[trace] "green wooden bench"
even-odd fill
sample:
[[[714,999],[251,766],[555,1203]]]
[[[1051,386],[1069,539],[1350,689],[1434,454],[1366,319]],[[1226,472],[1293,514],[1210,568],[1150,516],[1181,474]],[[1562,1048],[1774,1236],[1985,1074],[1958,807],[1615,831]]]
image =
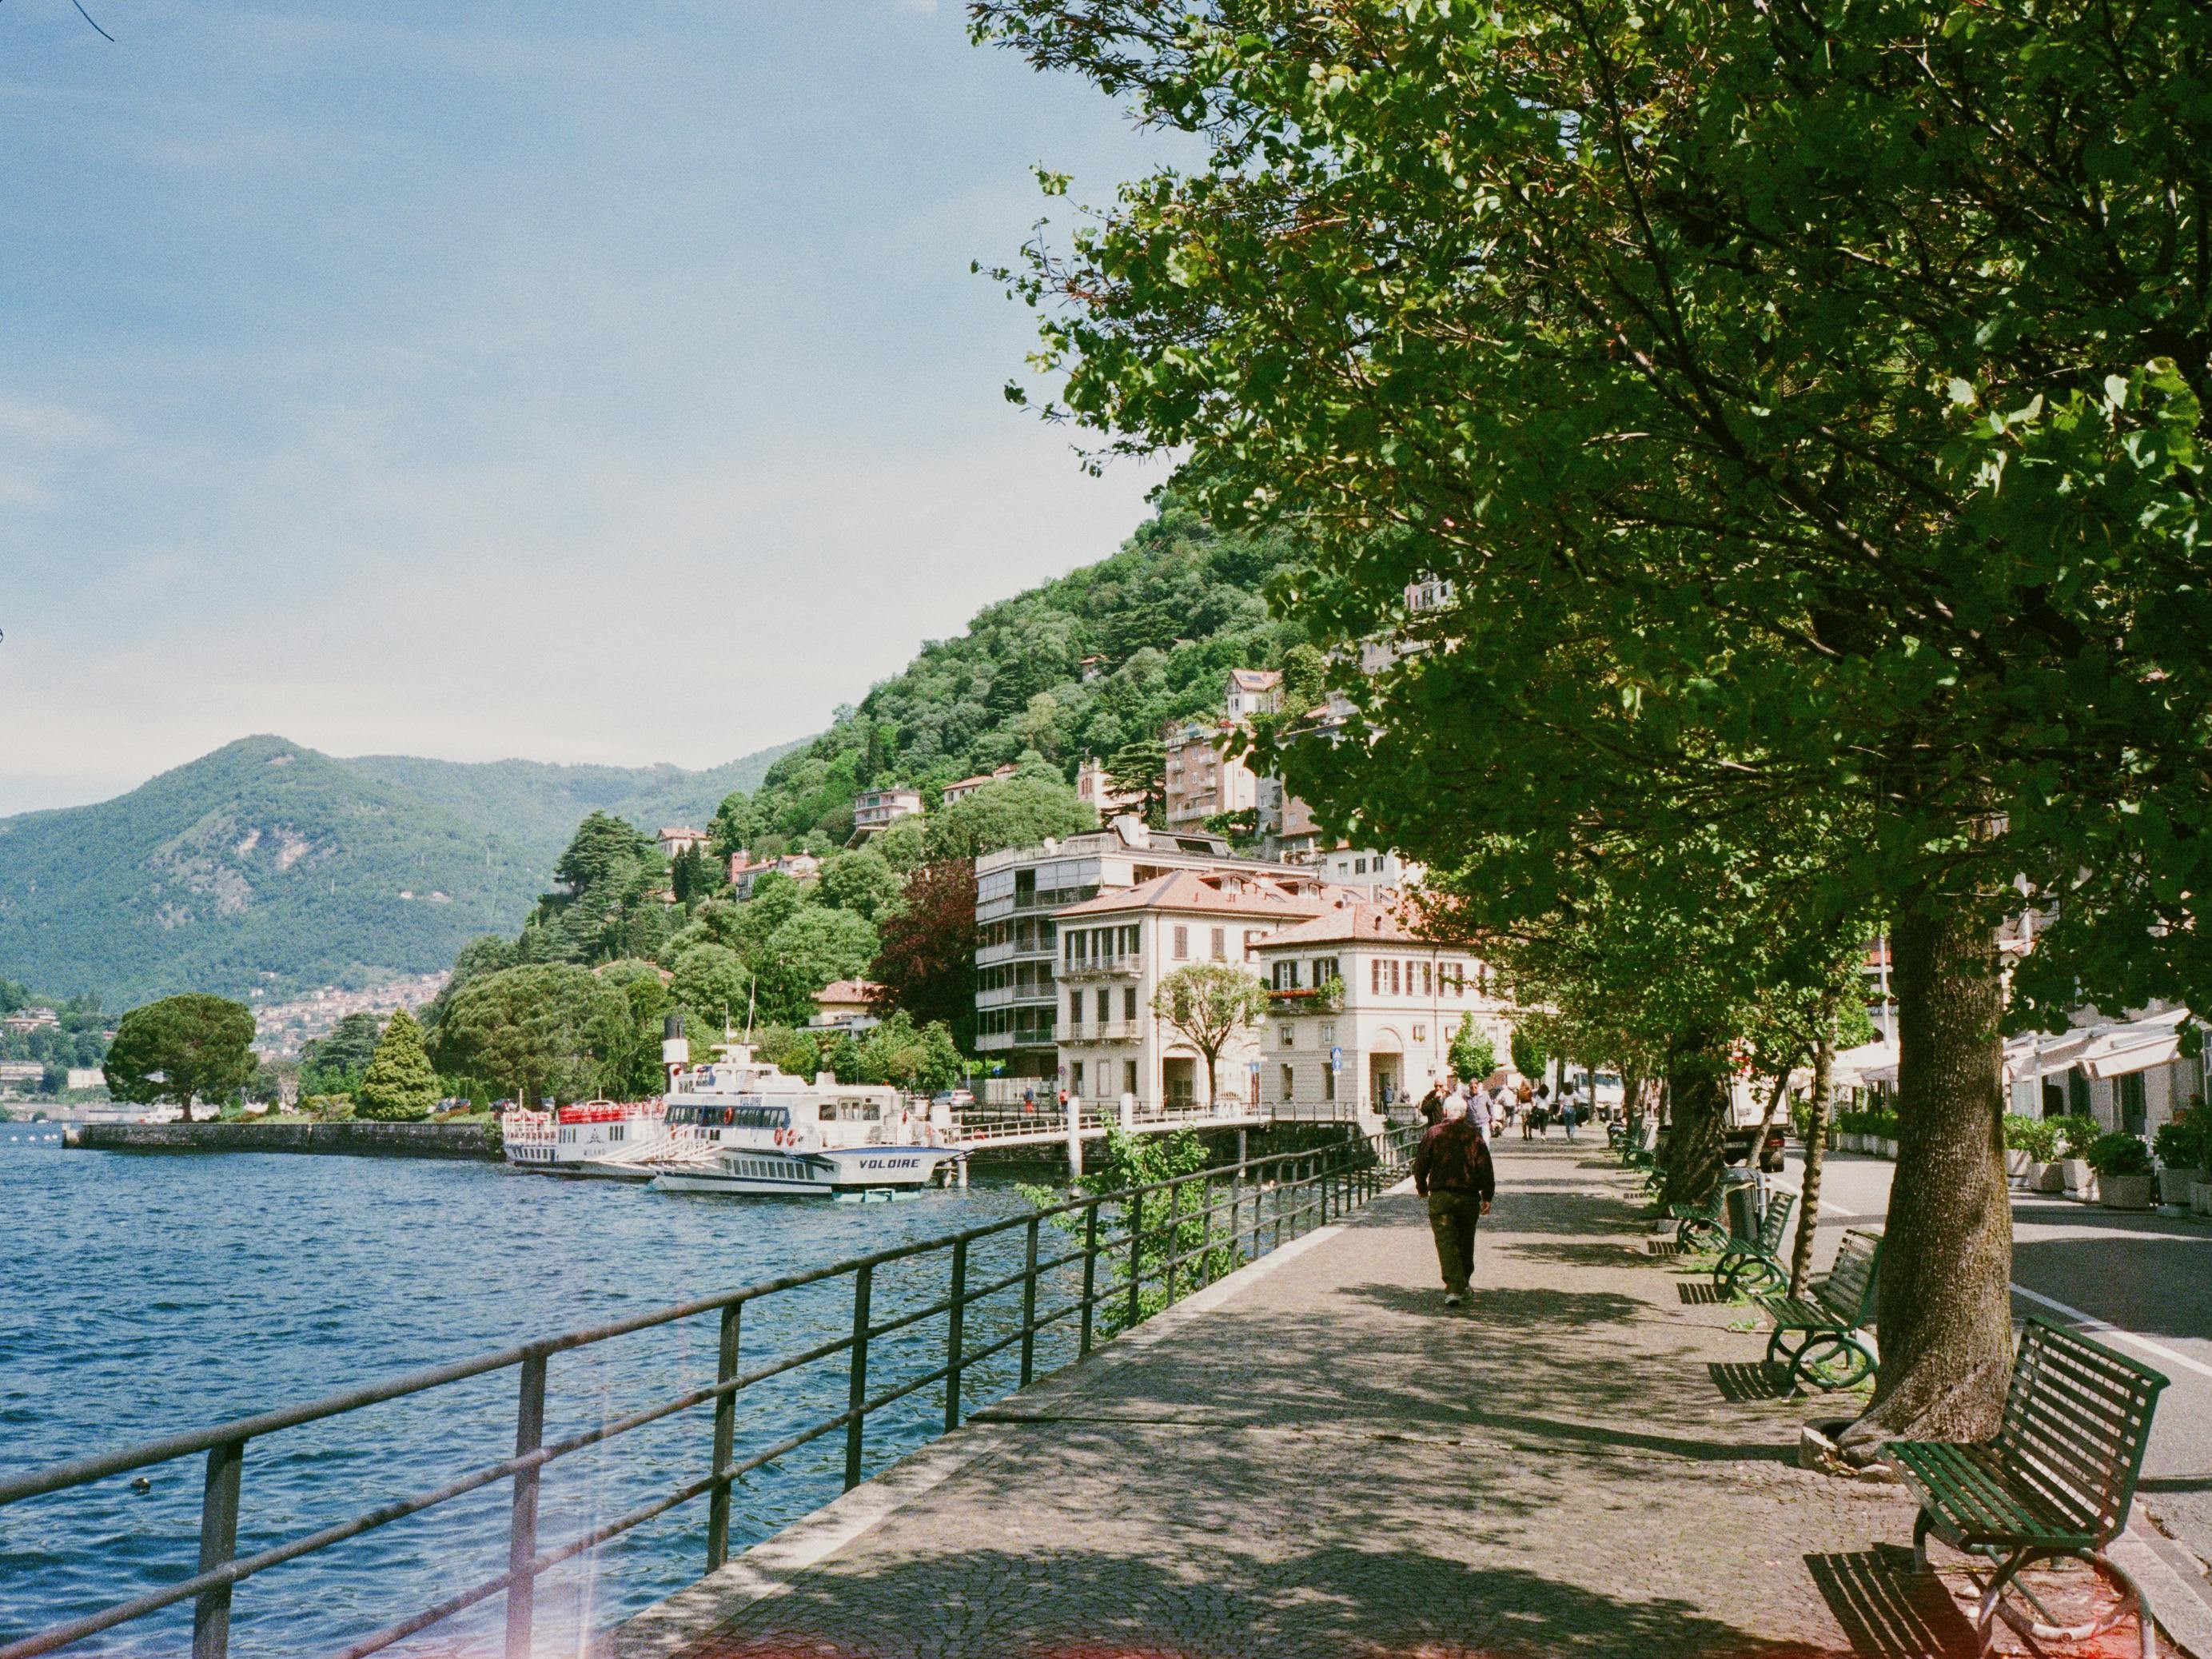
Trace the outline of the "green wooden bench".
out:
[[[1751,1237],[1731,1237],[1713,1269],[1715,1286],[1729,1297],[1759,1295],[1778,1291],[1789,1283],[1790,1271],[1778,1255],[1798,1195],[1785,1191],[1770,1192],[1757,1234]]]
[[[1792,1387],[1805,1384],[1828,1390],[1852,1386],[1874,1372],[1877,1362],[1863,1335],[1875,1305],[1882,1241],[1879,1234],[1855,1229],[1844,1233],[1831,1272],[1812,1284],[1803,1298],[1771,1292],[1754,1298],[1774,1325],[1765,1356],[1769,1365],[1786,1360]]]
[[[2061,1626],[2018,1576],[2031,1562],[2054,1558],[2081,1559],[2117,1583],[2132,1603],[2142,1659],[2156,1659],[2152,1624],[2140,1586],[2106,1556],[2106,1547],[2125,1526],[2159,1397],[2170,1379],[2077,1333],[2031,1316],[2022,1332],[1998,1434],[1984,1443],[1893,1442],[1884,1449],[1922,1506],[1914,1530],[1915,1561],[1924,1570],[1929,1534],[1990,1563],[1978,1611],[1977,1630],[1986,1655],[1998,1614],[2036,1641],[2087,1642],[2124,1622],[2128,1607],[2087,1626]],[[2004,1601],[2009,1589],[2042,1617],[2028,1618]]]
[[[1676,1222],[1675,1243],[1683,1250],[1716,1251],[1724,1247],[1731,1235],[1726,1205],[1728,1194],[1733,1188],[1748,1183],[1753,1177],[1741,1172],[1724,1172],[1708,1200],[1702,1205],[1669,1205],[1667,1215]]]

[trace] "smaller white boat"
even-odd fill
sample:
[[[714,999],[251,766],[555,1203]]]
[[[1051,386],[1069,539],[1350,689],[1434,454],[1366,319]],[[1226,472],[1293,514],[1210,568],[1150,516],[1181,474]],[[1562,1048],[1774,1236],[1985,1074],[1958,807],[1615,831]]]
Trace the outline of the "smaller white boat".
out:
[[[668,1148],[669,1135],[662,1102],[619,1103],[598,1099],[550,1110],[513,1110],[501,1117],[502,1137],[507,1164],[517,1168],[544,1173],[647,1180],[653,1171],[638,1164]]]

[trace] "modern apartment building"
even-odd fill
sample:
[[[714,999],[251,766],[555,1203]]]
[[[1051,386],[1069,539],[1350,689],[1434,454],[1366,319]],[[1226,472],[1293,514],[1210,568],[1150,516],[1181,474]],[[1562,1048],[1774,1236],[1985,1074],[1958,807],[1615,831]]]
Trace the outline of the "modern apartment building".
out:
[[[1220,837],[1200,833],[1152,831],[1134,817],[1123,816],[1102,830],[1034,847],[987,854],[977,860],[977,1048],[985,1059],[1006,1063],[1010,1076],[1054,1080],[1060,1070],[1059,1031],[1062,1000],[1058,973],[1060,948],[1056,912],[1106,894],[1121,891],[1177,871],[1240,872],[1254,877],[1310,881],[1311,874],[1277,863],[1236,856]]]
[[[1496,987],[1489,968],[1466,947],[1425,939],[1414,933],[1400,906],[1360,897],[1334,904],[1313,919],[1256,941],[1253,963],[1269,984],[1270,1015],[1260,1041],[1259,1099],[1268,1103],[1304,1104],[1358,1101],[1378,1109],[1421,1094],[1452,1070],[1449,1049],[1463,1018],[1472,1013],[1477,1029],[1492,1037],[1499,1068],[1506,1067],[1516,1010]]]
[[[1255,1100],[1259,1032],[1238,1032],[1219,1055],[1209,1080],[1206,1060],[1191,1040],[1152,1012],[1153,997],[1163,979],[1193,963],[1217,963],[1251,971],[1267,939],[1322,915],[1339,896],[1305,872],[1285,869],[1272,874],[1223,869],[1177,871],[1065,908],[1058,913],[1059,979],[1063,1001],[1058,1045],[1063,1080],[1072,1095],[1085,1100],[1112,1101],[1124,1095],[1165,1104],[1197,1103],[1221,1097]]]

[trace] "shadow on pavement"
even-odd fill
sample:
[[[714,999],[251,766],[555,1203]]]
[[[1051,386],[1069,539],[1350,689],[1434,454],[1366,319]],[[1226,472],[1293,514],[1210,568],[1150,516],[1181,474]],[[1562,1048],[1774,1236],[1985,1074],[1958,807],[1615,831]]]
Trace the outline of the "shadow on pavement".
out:
[[[1811,1577],[1851,1643],[1853,1659],[1971,1659],[1979,1651],[1975,1632],[1935,1574],[1913,1571],[1910,1550],[1881,1547],[1866,1552],[1810,1555],[1804,1559]]]
[[[1705,1617],[1682,1600],[1613,1597],[1522,1571],[1473,1567],[1379,1539],[1373,1547],[1325,1546],[1268,1559],[1212,1559],[1210,1551],[1158,1563],[1073,1550],[1034,1554],[976,1549],[930,1562],[895,1562],[872,1571],[862,1561],[804,1575],[792,1589],[683,1650],[686,1659],[919,1659],[923,1654],[1018,1659],[1551,1659],[1565,1655],[1624,1659],[1833,1659],[1827,1649],[1765,1639]],[[945,1615],[953,1614],[961,1633],[946,1640]]]
[[[1791,1394],[1785,1367],[1757,1362],[1728,1363],[1708,1363],[1707,1372],[1723,1398],[1733,1404],[1789,1398]]]

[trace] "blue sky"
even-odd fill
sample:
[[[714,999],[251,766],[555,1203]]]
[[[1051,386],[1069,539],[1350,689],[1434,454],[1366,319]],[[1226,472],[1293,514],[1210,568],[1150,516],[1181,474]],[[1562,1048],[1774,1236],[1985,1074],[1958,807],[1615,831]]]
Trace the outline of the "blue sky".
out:
[[[1010,258],[1043,210],[1030,165],[1068,170],[1091,201],[1164,155],[1093,91],[969,45],[951,0],[748,0],[594,8],[524,0],[432,5],[86,0],[112,46],[62,0],[9,0],[0,10],[0,145],[9,158],[0,238],[0,812],[98,799],[248,732],[276,732],[325,750],[706,765],[808,732],[984,603],[1110,551],[1140,517],[1159,469],[1078,470],[1068,440],[1001,401],[1033,337],[1030,317],[969,265]]]

